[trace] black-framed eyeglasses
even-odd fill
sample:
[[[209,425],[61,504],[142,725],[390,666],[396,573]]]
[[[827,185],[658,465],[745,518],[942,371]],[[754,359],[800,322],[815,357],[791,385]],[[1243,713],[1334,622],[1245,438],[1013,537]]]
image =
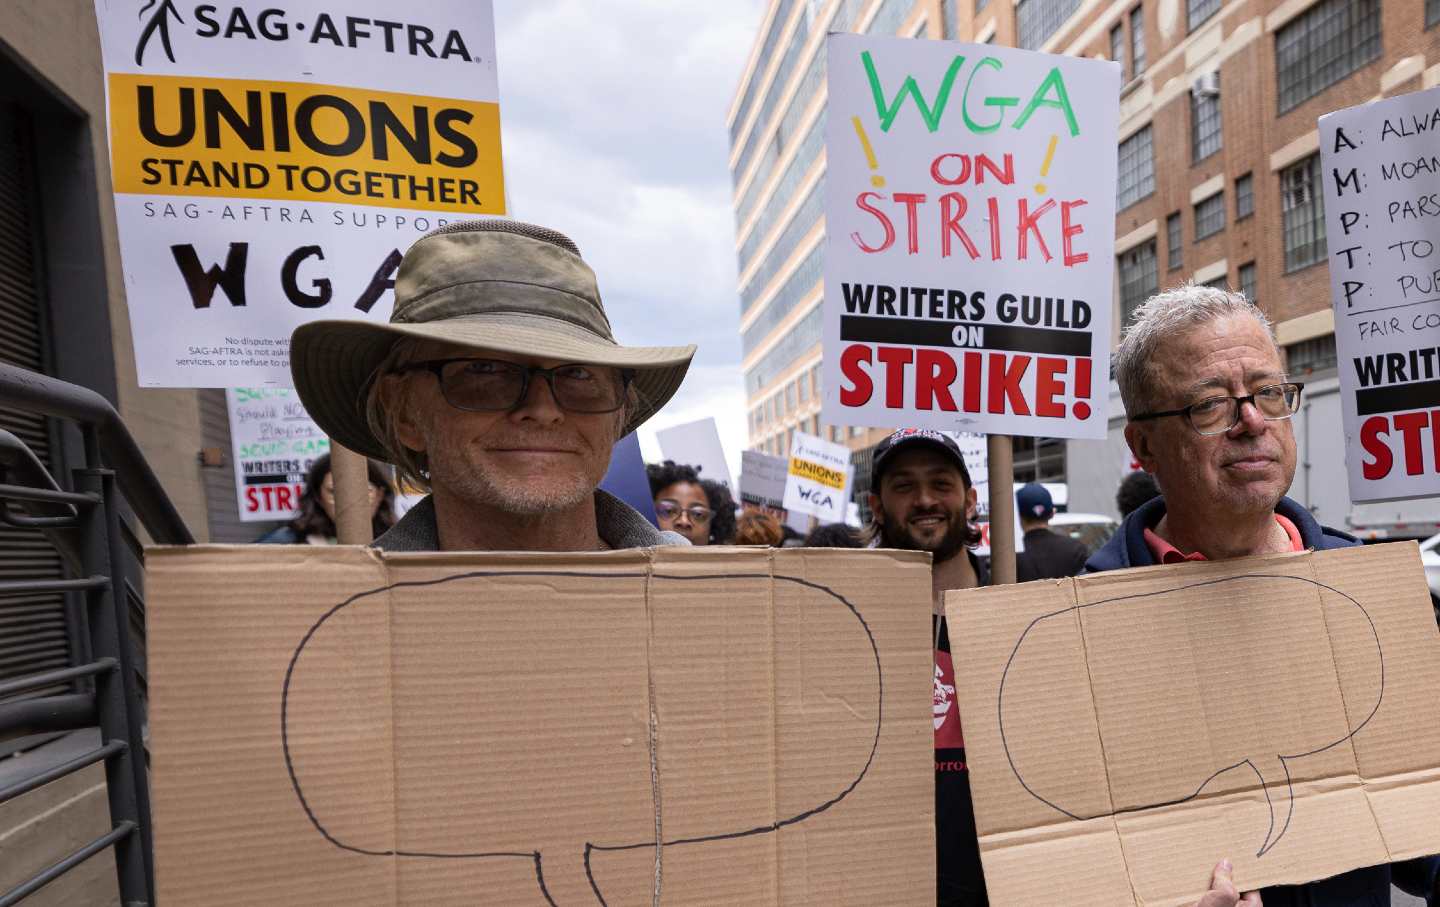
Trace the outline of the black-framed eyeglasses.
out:
[[[1182,409],[1144,413],[1131,417],[1129,421],[1143,421],[1169,416],[1185,416],[1193,429],[1200,435],[1217,435],[1227,432],[1241,421],[1242,406],[1246,403],[1252,404],[1266,421],[1279,421],[1291,418],[1298,410],[1304,385],[1298,382],[1286,382],[1262,387],[1247,396],[1216,396],[1207,398]]]
[[[608,368],[574,363],[545,368],[492,359],[474,358],[449,358],[406,363],[395,370],[400,373],[426,369],[436,375],[442,396],[448,404],[463,411],[486,412],[512,411],[520,407],[527,398],[533,376],[539,376],[545,380],[557,405],[563,410],[574,413],[595,414],[614,412],[624,407],[627,388],[635,376],[632,370],[618,370],[619,380],[614,379],[615,372]]]
[[[668,522],[677,519],[681,513],[687,514],[693,524],[700,525],[709,524],[714,512],[708,507],[698,504],[682,507],[677,501],[665,499],[656,502],[655,506],[657,517]]]

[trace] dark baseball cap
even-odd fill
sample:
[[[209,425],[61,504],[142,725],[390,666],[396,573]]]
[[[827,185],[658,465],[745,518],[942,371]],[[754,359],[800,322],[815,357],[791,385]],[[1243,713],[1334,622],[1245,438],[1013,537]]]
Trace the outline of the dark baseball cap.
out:
[[[875,446],[872,460],[871,491],[877,494],[884,471],[898,452],[924,446],[938,450],[952,459],[959,470],[967,488],[973,484],[961,450],[956,441],[944,433],[930,429],[908,428],[895,431]]]
[[[1051,494],[1043,485],[1036,483],[1028,483],[1020,488],[1016,493],[1016,502],[1019,515],[1023,519],[1030,519],[1047,520],[1054,516],[1055,510]]]

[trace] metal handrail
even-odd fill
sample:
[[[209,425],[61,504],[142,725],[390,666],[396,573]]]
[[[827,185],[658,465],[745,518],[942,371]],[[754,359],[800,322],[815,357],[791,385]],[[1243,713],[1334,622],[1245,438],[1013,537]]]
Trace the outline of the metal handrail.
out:
[[[92,390],[11,365],[0,364],[0,402],[9,407],[71,421],[94,430],[96,451],[105,465],[114,470],[121,489],[131,508],[154,540],[168,544],[193,544],[195,540],[116,411],[108,401]]]
[[[66,622],[71,632],[71,666],[0,682],[0,698],[68,683],[68,693],[0,702],[0,737],[98,727],[104,745],[0,788],[1,803],[92,765],[103,764],[112,830],[0,894],[0,907],[17,903],[98,852],[113,846],[121,901],[131,907],[154,902],[152,838],[145,748],[143,682],[137,646],[130,635],[135,552],[126,544],[135,534],[120,516],[125,505],[155,542],[190,545],[195,540],[111,404],[88,389],[0,363],[0,406],[77,423],[84,443],[82,463],[70,472],[72,490],[65,490],[19,437],[0,430],[0,523],[40,531],[65,558],[67,579],[0,580],[0,597],[40,592],[67,593]]]
[[[44,687],[63,682],[114,670],[118,667],[118,660],[106,656],[91,663],[29,675],[13,680],[0,682],[0,697],[6,697],[14,694]]]
[[[100,851],[122,839],[128,837],[138,831],[135,823],[127,820],[120,823],[111,831],[103,835],[59,861],[46,868],[26,882],[7,893],[0,895],[0,907],[10,907],[75,867]]]
[[[96,749],[0,790],[0,804],[74,772],[108,758],[125,750],[128,745],[123,741],[111,741]]]

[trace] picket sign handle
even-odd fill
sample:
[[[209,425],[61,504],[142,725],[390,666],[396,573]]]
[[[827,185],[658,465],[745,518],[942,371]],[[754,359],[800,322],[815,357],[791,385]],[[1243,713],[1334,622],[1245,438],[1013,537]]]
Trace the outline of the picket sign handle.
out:
[[[991,558],[990,565],[991,581],[993,585],[1013,584],[1016,580],[1015,545],[1014,529],[1013,450],[1011,436],[991,434],[987,436],[988,458],[990,543]]]
[[[331,467],[335,491],[335,520],[339,544],[368,545],[374,540],[370,507],[367,459],[363,455],[331,442]]]

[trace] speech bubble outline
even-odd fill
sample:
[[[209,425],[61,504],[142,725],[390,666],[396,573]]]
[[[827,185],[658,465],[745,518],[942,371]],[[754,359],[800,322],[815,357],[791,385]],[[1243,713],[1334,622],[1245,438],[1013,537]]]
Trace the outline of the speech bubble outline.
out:
[[[460,859],[507,858],[532,860],[540,892],[551,907],[558,907],[546,886],[543,870],[543,856],[540,850],[525,852],[509,851],[444,853],[370,849],[347,844],[331,834],[320,821],[305,796],[295,769],[289,742],[289,699],[292,676],[307,645],[325,623],[345,608],[364,599],[401,588],[433,586],[464,579],[517,577],[522,578],[643,579],[684,581],[758,579],[789,582],[824,593],[847,607],[865,633],[875,661],[876,711],[874,736],[864,767],[839,793],[818,805],[773,823],[744,830],[660,841],[658,847],[706,843],[772,833],[820,814],[846,798],[866,776],[877,753],[883,719],[884,677],[878,648],[873,632],[855,605],[847,598],[822,584],[796,577],[758,573],[676,575],[647,572],[602,573],[578,571],[542,571],[504,570],[500,571],[473,571],[430,580],[402,581],[357,593],[326,611],[305,633],[288,663],[281,693],[281,735],[283,756],[292,787],[309,821],[328,842],[340,849],[365,856],[386,857]],[[583,856],[585,874],[600,907],[608,907],[590,866],[593,852],[616,852],[658,846],[654,840],[621,845],[597,845],[587,841]],[[653,733],[648,744],[654,766],[655,744]]]
[[[997,696],[997,716],[1002,745],[1013,774],[1028,794],[1068,817],[1080,821],[1176,805],[1196,799],[1213,780],[1230,771],[1247,766],[1255,773],[1265,796],[1270,824],[1255,858],[1262,858],[1278,843],[1288,829],[1294,812],[1293,787],[1288,765],[1289,761],[1319,754],[1352,739],[1372,720],[1383,702],[1385,679],[1384,651],[1374,621],[1361,603],[1341,590],[1309,578],[1284,574],[1254,573],[1208,580],[1157,591],[1120,596],[1084,604],[1078,603],[1038,617],[1030,622],[1017,640],[1003,670]],[[1077,815],[1037,793],[1024,778],[1016,765],[1005,733],[1004,706],[1005,685],[1012,664],[1030,632],[1043,621],[1084,609],[1166,595],[1181,591],[1248,579],[1263,579],[1299,581],[1335,593],[1351,603],[1365,617],[1375,641],[1378,663],[1379,687],[1375,704],[1366,717],[1341,738],[1316,748],[1292,754],[1274,754],[1283,771],[1288,808],[1284,822],[1279,831],[1275,831],[1275,806],[1270,796],[1269,784],[1257,765],[1249,758],[1219,769],[1205,779],[1193,793],[1176,799],[1115,810],[1087,817]]]

